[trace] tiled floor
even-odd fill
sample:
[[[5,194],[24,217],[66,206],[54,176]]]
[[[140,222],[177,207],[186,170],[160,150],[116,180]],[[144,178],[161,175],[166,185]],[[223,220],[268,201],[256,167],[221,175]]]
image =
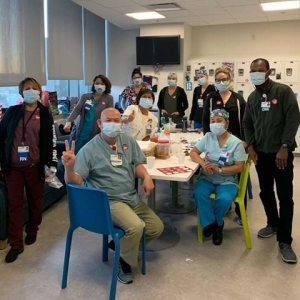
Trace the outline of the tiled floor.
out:
[[[258,184],[254,167],[251,172],[253,188],[254,199],[249,201],[248,213],[253,249],[246,251],[244,242],[242,228],[235,223],[235,214],[231,211],[225,218],[224,241],[221,246],[214,246],[210,240],[201,245],[197,243],[196,234],[196,212],[180,215],[162,215],[172,226],[176,227],[180,236],[180,242],[174,247],[161,251],[147,253],[147,276],[142,276],[138,268],[134,269],[135,281],[132,285],[125,285],[118,283],[117,292],[117,299],[186,300],[210,299],[217,300],[237,299],[242,300],[269,300],[284,299],[295,300],[300,299],[300,274],[298,265],[287,265],[281,261],[277,248],[276,237],[263,240],[256,237],[257,231],[266,224],[264,212],[258,195]],[[112,253],[109,263],[101,263],[101,237],[84,231],[80,229],[75,233],[71,255],[68,286],[64,291],[60,289],[66,232],[68,227],[67,202],[63,199],[45,213],[37,243],[25,247],[24,253],[20,255],[17,261],[11,264],[4,264],[4,258],[9,248],[0,251],[0,300],[87,299],[108,299],[109,288],[111,275]],[[300,209],[299,205],[300,191],[300,158],[295,158],[294,198],[295,202],[294,229],[293,234],[294,240],[293,247],[300,258]],[[170,189],[167,184],[164,189]]]

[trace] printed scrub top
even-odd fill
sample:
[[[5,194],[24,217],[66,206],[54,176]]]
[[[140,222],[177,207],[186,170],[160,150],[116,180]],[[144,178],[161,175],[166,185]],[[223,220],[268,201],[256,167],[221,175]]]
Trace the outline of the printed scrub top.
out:
[[[137,104],[136,101],[136,100],[138,93],[135,93],[135,89],[134,85],[130,85],[132,86],[127,86],[123,91],[121,95],[122,95],[123,98],[127,101],[128,101],[128,105],[133,105]]]
[[[78,153],[76,157],[75,171],[83,178],[87,186],[102,189],[107,193],[109,200],[113,202],[120,201],[126,203],[132,207],[135,207],[140,201],[134,185],[135,181],[135,167],[145,161],[146,159],[137,142],[131,137],[124,134],[120,134],[117,139],[116,147],[116,151],[113,150],[111,146],[98,135],[96,136],[83,147]],[[111,158],[117,154],[119,156],[122,162],[121,166],[116,167],[111,164]]]
[[[246,161],[246,153],[241,140],[234,136],[235,135],[230,135],[225,145],[221,148],[220,148],[217,137],[212,132],[208,132],[201,140],[197,142],[195,146],[201,153],[205,153],[205,161],[208,161],[220,167],[233,165],[235,161]],[[202,170],[200,178],[205,179],[214,184],[234,184],[238,185],[238,178],[237,174],[221,174],[217,173],[209,174],[203,170]]]

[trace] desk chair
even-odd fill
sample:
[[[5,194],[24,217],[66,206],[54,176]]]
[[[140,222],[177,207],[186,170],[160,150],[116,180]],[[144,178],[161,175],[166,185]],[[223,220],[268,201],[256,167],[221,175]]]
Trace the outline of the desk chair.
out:
[[[117,227],[113,226],[108,198],[106,193],[102,190],[94,188],[89,188],[71,184],[67,184],[67,193],[69,208],[70,227],[69,227],[66,239],[66,243],[62,283],[62,289],[66,288],[67,282],[71,245],[74,230],[80,227],[92,232],[101,234],[103,235],[102,260],[104,262],[108,261],[108,235],[111,236],[115,244],[115,252],[109,300],[114,300],[116,294],[117,278],[120,253],[120,240],[125,234],[123,230]],[[145,253],[146,243],[145,228],[142,237],[142,274],[146,275]]]
[[[234,201],[234,202],[238,204],[240,209],[241,217],[243,228],[246,247],[248,249],[252,249],[252,245],[248,224],[247,217],[245,209],[244,200],[245,194],[247,189],[247,185],[249,176],[250,167],[251,163],[247,162],[246,161],[245,167],[242,173],[241,174],[239,182],[239,189],[238,194]],[[203,243],[203,230],[200,224],[199,214],[197,214],[198,216],[198,241],[199,243]],[[210,198],[213,199],[215,198],[215,194],[211,194]]]

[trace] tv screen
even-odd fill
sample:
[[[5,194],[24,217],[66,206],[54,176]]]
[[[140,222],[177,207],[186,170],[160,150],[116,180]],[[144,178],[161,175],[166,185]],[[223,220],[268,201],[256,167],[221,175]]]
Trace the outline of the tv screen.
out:
[[[180,36],[161,36],[155,37],[152,36],[148,37],[136,37],[136,43],[137,65],[154,65],[158,64],[163,65],[173,65],[180,64]]]

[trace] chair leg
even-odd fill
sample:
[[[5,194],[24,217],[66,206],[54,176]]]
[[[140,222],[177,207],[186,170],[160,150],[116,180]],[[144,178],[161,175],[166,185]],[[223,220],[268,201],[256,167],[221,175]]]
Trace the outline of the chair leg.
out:
[[[102,248],[102,260],[103,262],[107,262],[108,260],[108,235],[103,235]]]
[[[239,206],[240,210],[242,223],[243,227],[245,242],[247,250],[248,249],[252,249],[252,244],[250,234],[247,217],[244,204],[243,201],[245,200],[243,199],[242,198],[240,202],[237,202]]]
[[[198,238],[198,243],[202,244],[203,242],[203,230],[200,224],[199,212],[197,210],[197,216],[198,222],[197,226]]]
[[[249,198],[249,199],[253,199],[252,186],[250,175],[250,173],[248,178],[247,185],[247,190]]]
[[[143,231],[142,240],[142,274],[145,275],[146,273],[146,230],[144,227]]]
[[[69,263],[71,247],[73,233],[74,229],[69,228],[67,235],[66,242],[65,253],[63,270],[63,274],[61,287],[62,289],[66,288],[67,284],[68,272],[69,267]]]
[[[116,295],[117,279],[118,272],[119,268],[120,248],[120,240],[117,238],[114,239],[115,245],[115,251],[113,269],[112,274],[112,278],[111,283],[109,300],[114,300]]]

